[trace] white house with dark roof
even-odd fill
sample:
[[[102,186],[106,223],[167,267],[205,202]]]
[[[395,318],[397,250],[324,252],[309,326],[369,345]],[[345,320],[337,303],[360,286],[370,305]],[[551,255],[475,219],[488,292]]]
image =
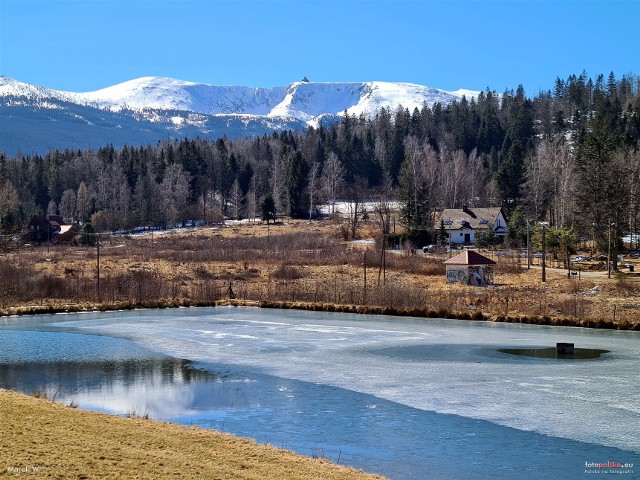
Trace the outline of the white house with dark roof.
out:
[[[488,233],[492,232],[497,237],[504,237],[507,232],[507,225],[505,217],[500,207],[470,208],[464,205],[462,209],[444,209],[441,215],[440,219],[444,225],[445,231],[449,238],[451,244],[462,245],[474,244],[478,233]]]

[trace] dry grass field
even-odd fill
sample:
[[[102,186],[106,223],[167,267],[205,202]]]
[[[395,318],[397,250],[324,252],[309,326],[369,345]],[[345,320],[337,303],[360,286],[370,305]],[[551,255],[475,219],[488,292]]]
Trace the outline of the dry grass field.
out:
[[[388,312],[399,311],[434,312],[447,317],[617,328],[640,329],[640,277],[635,272],[615,273],[610,280],[604,270],[581,271],[580,277],[567,278],[567,270],[547,268],[547,282],[541,282],[541,269],[536,265],[528,271],[522,258],[491,252],[481,252],[497,261],[494,278],[496,286],[485,288],[446,284],[443,262],[446,256],[388,250],[384,259],[379,244],[371,241],[378,234],[374,224],[366,224],[360,229],[361,242],[344,242],[337,222],[288,221],[277,225],[248,223],[140,236],[101,236],[99,263],[96,248],[66,245],[21,247],[6,245],[0,257],[0,308],[5,313],[100,307],[105,308],[134,306],[191,305],[210,305],[229,298],[245,301],[287,302],[386,308]]]
[[[313,459],[284,450],[218,432],[141,419],[133,419],[74,409],[45,399],[39,399],[0,389],[0,476],[24,478],[79,479],[108,478],[145,479],[190,479],[319,480],[360,480],[382,478],[318,459]]]

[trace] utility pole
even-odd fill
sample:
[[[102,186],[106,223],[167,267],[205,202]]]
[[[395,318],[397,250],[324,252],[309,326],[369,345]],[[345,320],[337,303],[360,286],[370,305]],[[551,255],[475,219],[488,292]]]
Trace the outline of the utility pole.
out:
[[[97,279],[96,286],[98,302],[102,301],[101,300],[100,289],[100,248],[99,235],[97,232],[95,233],[97,242],[96,241],[97,249]]]
[[[388,240],[388,235],[384,235],[383,248],[383,286],[387,285],[386,284],[386,252]]]
[[[610,280],[611,276],[611,227],[615,225],[615,223],[611,223],[611,221],[609,218],[608,231],[608,252],[607,261],[608,265],[607,266],[608,277]]]
[[[452,222],[450,216],[448,219],[449,230],[448,241],[449,245],[448,246],[449,253],[448,257],[450,257],[452,256],[451,245],[451,226]]]
[[[530,234],[530,220],[527,219],[527,269],[529,270],[531,267],[531,255]]]
[[[380,285],[381,273],[382,275],[382,284],[386,286],[386,247],[388,239],[387,240],[388,235],[383,233],[383,240],[380,261],[380,265],[378,275],[378,286]]]
[[[366,305],[367,284],[367,270],[366,253],[366,249],[363,253],[363,263],[364,277],[363,298],[363,305]]]
[[[393,249],[395,250],[397,246],[396,231],[396,222],[395,215],[393,215],[393,239],[394,237]]]
[[[546,226],[542,224],[542,282],[546,282]]]
[[[17,236],[17,248],[18,262],[18,266],[19,272],[22,272],[22,265],[21,248],[20,248],[22,240],[20,231],[19,229]],[[18,293],[21,297],[21,274],[17,275]]]

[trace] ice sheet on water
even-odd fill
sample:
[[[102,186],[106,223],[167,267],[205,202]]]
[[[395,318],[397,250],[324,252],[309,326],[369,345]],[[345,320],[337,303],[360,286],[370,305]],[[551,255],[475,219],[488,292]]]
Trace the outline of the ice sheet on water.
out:
[[[640,425],[640,384],[637,373],[640,369],[640,332],[601,331],[582,329],[365,316],[246,308],[219,308],[115,313],[106,318],[70,318],[62,324],[133,339],[148,348],[181,358],[240,366],[282,377],[329,385],[369,394],[415,408],[488,421],[518,429],[640,452],[640,432],[631,425]],[[518,357],[498,352],[497,348],[554,346],[556,342],[571,342],[580,347],[605,349],[611,352],[595,360],[573,361]],[[217,333],[203,336],[202,331]]]

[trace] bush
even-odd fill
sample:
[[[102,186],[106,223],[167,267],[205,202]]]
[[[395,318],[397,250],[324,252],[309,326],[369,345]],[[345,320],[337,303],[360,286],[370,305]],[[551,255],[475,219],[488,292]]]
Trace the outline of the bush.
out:
[[[75,239],[75,242],[80,245],[91,246],[95,246],[97,242],[97,237],[96,232],[92,224],[93,223],[86,223],[82,228],[79,234]]]
[[[298,268],[288,265],[281,265],[270,275],[274,278],[286,280],[295,280],[303,277],[303,275]]]

